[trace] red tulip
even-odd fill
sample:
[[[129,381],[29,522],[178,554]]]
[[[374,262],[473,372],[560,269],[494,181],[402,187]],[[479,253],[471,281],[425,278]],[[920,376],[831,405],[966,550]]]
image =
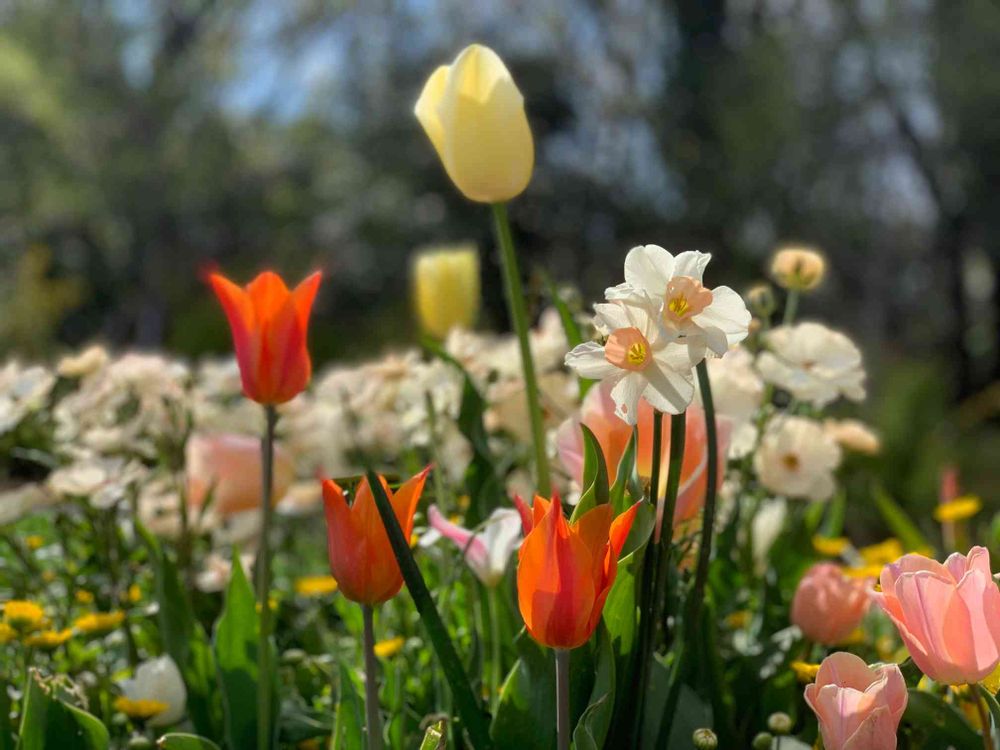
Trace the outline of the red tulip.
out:
[[[311,309],[322,275],[314,272],[290,292],[278,274],[266,270],[243,289],[219,274],[211,274],[210,282],[226,313],[231,329],[245,396],[259,403],[271,406],[289,401],[306,388],[311,376],[311,362],[307,348],[307,329]]]

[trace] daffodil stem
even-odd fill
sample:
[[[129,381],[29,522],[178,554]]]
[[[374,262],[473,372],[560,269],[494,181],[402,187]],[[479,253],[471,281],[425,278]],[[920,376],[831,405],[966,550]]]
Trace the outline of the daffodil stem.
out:
[[[789,289],[786,298],[782,322],[783,325],[790,325],[794,322],[797,312],[800,294],[799,290],[793,289]]]
[[[363,642],[365,669],[366,722],[368,737],[368,750],[381,750],[383,746],[381,720],[379,709],[378,684],[377,677],[377,664],[374,649],[375,643],[373,617],[373,608],[369,605],[362,605],[364,628]]]
[[[570,651],[566,649],[555,649],[556,677],[557,725],[557,744],[558,750],[569,750],[571,733],[569,702],[569,669]]]
[[[257,742],[259,750],[271,750],[273,737],[271,688],[273,679],[270,647],[271,613],[269,598],[271,578],[270,535],[273,510],[272,504],[274,441],[277,412],[274,406],[268,404],[265,408],[265,429],[262,441],[262,496],[260,540],[256,568],[257,597],[259,610],[257,707]]]
[[[536,374],[529,339],[529,328],[523,288],[515,250],[512,238],[506,204],[497,203],[492,205],[496,236],[501,253],[501,264],[509,313],[519,344],[531,430],[535,453],[537,492],[547,498],[550,493],[550,483],[548,457]]]
[[[685,448],[686,430],[686,410],[672,416],[670,422],[670,438],[668,471],[660,533],[661,544],[668,550],[672,542],[673,534],[673,520],[676,508]]]

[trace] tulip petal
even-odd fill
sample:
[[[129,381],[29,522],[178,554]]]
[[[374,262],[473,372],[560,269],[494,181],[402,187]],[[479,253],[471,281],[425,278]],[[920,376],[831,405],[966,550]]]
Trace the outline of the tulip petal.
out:
[[[439,108],[447,83],[450,66],[439,66],[430,77],[426,83],[415,105],[414,113],[441,159],[444,159],[444,129],[440,119]]]

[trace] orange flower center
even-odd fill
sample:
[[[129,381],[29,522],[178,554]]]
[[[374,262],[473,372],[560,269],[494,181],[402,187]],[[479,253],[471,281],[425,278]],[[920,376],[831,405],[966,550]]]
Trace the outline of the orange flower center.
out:
[[[609,336],[605,346],[605,357],[609,363],[619,368],[634,371],[642,371],[650,362],[650,345],[645,336],[636,328],[625,328],[616,330]]]
[[[711,290],[705,288],[702,283],[688,276],[680,276],[672,279],[668,282],[666,294],[666,302],[663,312],[664,320],[669,323],[680,323],[700,313],[713,302],[713,295]]]
[[[800,459],[795,453],[787,453],[782,458],[782,463],[788,471],[795,472],[800,468]]]

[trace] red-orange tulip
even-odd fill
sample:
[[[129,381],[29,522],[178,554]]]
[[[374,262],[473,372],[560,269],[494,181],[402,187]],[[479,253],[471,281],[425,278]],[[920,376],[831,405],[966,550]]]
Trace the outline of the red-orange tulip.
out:
[[[403,579],[367,479],[363,479],[357,490],[353,503],[348,506],[341,488],[332,480],[325,480],[322,484],[327,525],[329,561],[332,575],[338,582],[340,592],[350,600],[367,605],[379,604],[395,596],[402,586]],[[393,507],[397,519],[408,541],[412,532],[414,514],[430,469],[428,467],[405,483],[394,494],[389,488],[384,478],[379,478]]]
[[[311,274],[291,292],[277,274],[265,270],[243,289],[219,274],[211,274],[210,282],[225,311],[231,328],[245,396],[259,403],[270,405],[283,403],[292,399],[307,386],[311,376],[311,362],[307,348],[307,329],[311,309],[321,277],[319,272]]]
[[[600,619],[606,599],[617,573],[618,557],[632,526],[638,503],[614,519],[611,505],[602,504],[582,515],[576,523],[570,523],[564,518],[558,496],[551,502],[536,496],[532,510],[532,529],[525,539],[519,551],[517,582],[519,607],[528,631],[537,642],[552,648],[569,649],[581,646],[590,638]]]

